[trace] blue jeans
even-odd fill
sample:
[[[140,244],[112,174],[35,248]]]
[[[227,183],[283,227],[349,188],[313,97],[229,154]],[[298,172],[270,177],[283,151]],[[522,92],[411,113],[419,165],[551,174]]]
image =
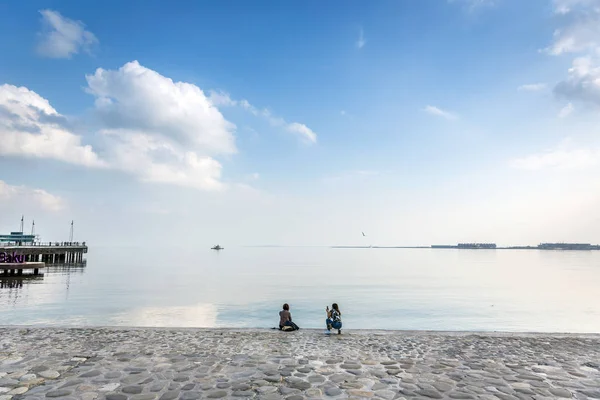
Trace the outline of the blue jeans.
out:
[[[342,328],[342,323],[339,321],[333,321],[332,319],[328,318],[327,317],[326,322],[327,326],[331,325],[334,329],[338,329],[338,330]]]

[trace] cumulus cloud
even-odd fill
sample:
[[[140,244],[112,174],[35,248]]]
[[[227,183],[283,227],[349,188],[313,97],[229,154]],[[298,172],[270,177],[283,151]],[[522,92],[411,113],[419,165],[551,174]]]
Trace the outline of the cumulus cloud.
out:
[[[234,134],[237,126],[225,119],[215,104],[223,105],[228,96],[208,97],[198,86],[188,83],[174,81],[133,61],[116,70],[99,69],[92,75],[87,76],[88,86],[87,91],[96,97],[95,112],[105,128],[100,132],[107,152],[106,156],[111,165],[136,176],[144,182],[166,183],[206,190],[218,190],[224,188],[221,178],[222,165],[211,156],[237,153]]]
[[[533,92],[545,90],[547,86],[545,83],[537,83],[533,84],[527,84],[519,86],[518,89],[520,91],[528,91]]]
[[[366,44],[366,40],[364,36],[364,30],[361,28],[360,27],[359,33],[359,37],[356,43],[356,45],[358,49],[362,49],[365,45]]]
[[[554,90],[557,95],[570,99],[573,99],[600,104],[600,67],[592,57],[581,57],[574,60],[572,67],[569,70],[567,79],[557,84]]]
[[[38,53],[42,56],[53,58],[69,58],[73,55],[83,51],[90,53],[93,46],[98,44],[98,40],[92,32],[85,30],[85,25],[80,21],[75,21],[61,15],[59,12],[51,10],[41,10],[43,29],[38,35],[39,39],[37,49]]]
[[[112,129],[99,132],[104,136],[104,147],[108,149],[106,157],[112,166],[137,177],[143,182],[162,183],[190,187],[203,190],[220,190],[224,188],[224,184],[220,180],[222,167],[220,163],[211,157],[198,155],[196,152],[187,150],[182,146],[173,141],[143,132],[121,129]]]
[[[136,62],[132,62],[115,71],[99,69],[93,75],[87,76],[88,84],[87,91],[95,97],[95,112],[101,128],[94,136],[95,148],[82,144],[82,137],[73,133],[69,128],[67,119],[50,106],[48,101],[29,89],[6,85],[0,86],[0,155],[7,155],[57,159],[66,162],[92,167],[105,167],[126,172],[145,182],[165,183],[207,190],[219,190],[225,186],[220,182],[222,166],[212,155],[236,153],[234,134],[235,125],[227,121],[218,110],[197,86],[188,83],[176,82],[140,65]]]
[[[89,167],[104,167],[129,173],[142,181],[183,186],[204,190],[220,190],[227,186],[221,181],[222,165],[215,157],[237,153],[235,137],[236,126],[222,115],[217,106],[239,106],[258,116],[265,118],[274,126],[279,126],[310,143],[316,142],[316,134],[304,124],[295,122],[289,123],[265,109],[259,110],[245,100],[235,102],[224,92],[213,92],[207,96],[197,85],[174,81],[133,61],[115,70],[98,69],[86,77],[88,84],[85,90],[95,98],[93,112],[97,126],[92,136],[94,147],[82,144],[83,137],[74,133],[69,127],[69,121],[52,107],[48,101],[29,89],[6,85],[0,86],[0,155],[49,158]]]
[[[47,211],[60,211],[65,207],[65,203],[63,199],[57,196],[53,195],[42,189],[34,189],[23,186],[18,186],[10,185],[4,181],[0,180],[0,203],[7,203],[11,202],[17,204],[29,206],[36,206]]]
[[[435,106],[434,106],[429,105],[424,108],[424,111],[434,116],[444,118],[448,120],[454,120],[459,119],[457,115],[451,112],[442,109]]]
[[[0,87],[0,155],[33,157],[54,159],[69,163],[93,167],[102,167],[106,165],[93,150],[91,146],[82,144],[81,137],[70,132],[65,126],[66,119],[53,108],[47,100],[27,88],[5,84]]]
[[[234,134],[236,126],[225,119],[218,109],[198,86],[183,82],[176,82],[133,61],[116,70],[97,69],[95,74],[86,76],[88,84],[87,91],[96,97],[96,110],[103,123],[109,128],[132,129],[157,137],[168,138],[184,146],[190,146],[196,150],[214,154],[230,154],[236,152]]]
[[[554,40],[546,50],[549,54],[556,55],[575,53],[579,54],[574,60],[566,78],[555,86],[554,93],[559,96],[567,99],[600,104],[600,65],[599,61],[600,49],[600,0],[553,0],[554,9],[565,25],[554,32]]]
[[[598,47],[600,38],[600,13],[597,11],[582,13],[564,27],[555,31],[553,41],[550,46],[545,49],[546,52],[555,56],[567,53],[576,53],[594,49]]]
[[[211,91],[209,98],[212,104],[216,106],[238,106],[249,112],[255,116],[265,118],[273,127],[282,127],[287,131],[294,134],[302,141],[307,144],[313,144],[317,142],[317,135],[314,131],[304,124],[296,122],[292,122],[290,123],[280,117],[273,115],[271,111],[267,109],[260,109],[254,106],[245,99],[239,100],[235,100],[230,97],[230,95],[224,92]]]

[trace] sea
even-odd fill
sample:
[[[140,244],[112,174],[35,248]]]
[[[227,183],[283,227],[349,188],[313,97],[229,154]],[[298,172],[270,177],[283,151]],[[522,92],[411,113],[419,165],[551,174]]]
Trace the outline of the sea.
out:
[[[131,247],[91,247],[82,265],[57,265],[46,268],[44,276],[18,278],[0,277],[0,325],[272,328],[278,325],[278,314],[284,302],[289,304],[293,319],[301,328],[325,328],[325,308],[335,302],[341,310],[344,329],[599,333],[600,329],[600,252],[586,251],[417,249],[336,248],[320,247],[226,247],[221,251],[199,248],[144,249]]]

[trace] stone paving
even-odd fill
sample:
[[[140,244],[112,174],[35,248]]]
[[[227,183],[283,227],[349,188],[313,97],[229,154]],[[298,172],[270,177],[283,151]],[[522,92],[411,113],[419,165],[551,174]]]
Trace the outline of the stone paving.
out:
[[[301,400],[322,398],[333,399],[538,399],[555,398],[600,399],[600,336],[402,332],[348,331],[341,335],[324,335],[322,331],[304,330],[289,333],[270,330],[166,329],[134,329],[93,328],[87,329],[19,328],[0,328],[0,400],[21,399],[147,400],[241,398]]]

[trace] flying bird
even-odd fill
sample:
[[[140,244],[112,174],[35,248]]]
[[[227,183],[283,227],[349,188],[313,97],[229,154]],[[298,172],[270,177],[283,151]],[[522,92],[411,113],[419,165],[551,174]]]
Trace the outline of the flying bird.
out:
[[[363,231],[362,233],[361,231],[362,235],[362,236],[366,236]]]

